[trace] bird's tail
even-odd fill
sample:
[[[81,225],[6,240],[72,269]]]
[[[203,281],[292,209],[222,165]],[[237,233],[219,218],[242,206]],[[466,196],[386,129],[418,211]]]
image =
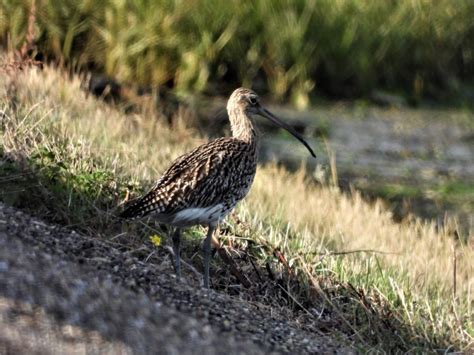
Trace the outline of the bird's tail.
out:
[[[126,219],[134,219],[143,217],[149,213],[155,210],[157,206],[156,207],[154,201],[154,197],[151,193],[130,202],[123,212],[120,213],[119,217]]]

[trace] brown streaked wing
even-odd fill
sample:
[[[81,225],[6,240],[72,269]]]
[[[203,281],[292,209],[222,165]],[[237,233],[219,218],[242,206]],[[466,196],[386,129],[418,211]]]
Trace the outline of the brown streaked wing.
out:
[[[238,195],[239,183],[239,177],[243,174],[250,174],[254,168],[249,160],[249,145],[234,138],[224,137],[213,141],[197,148],[189,153],[178,158],[166,171],[149,192],[132,204],[122,213],[122,217],[128,217],[141,216],[151,212],[167,214],[171,214],[190,207],[207,207],[223,202],[224,198],[230,194]]]

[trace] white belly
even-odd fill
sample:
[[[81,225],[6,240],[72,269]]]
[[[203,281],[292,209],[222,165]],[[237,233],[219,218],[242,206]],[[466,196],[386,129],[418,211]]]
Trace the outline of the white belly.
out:
[[[218,223],[222,219],[229,213],[231,209],[225,209],[223,204],[217,204],[217,205],[208,207],[198,208],[188,208],[178,212],[174,215],[170,222],[173,225],[182,227],[203,224],[205,225],[213,223]]]

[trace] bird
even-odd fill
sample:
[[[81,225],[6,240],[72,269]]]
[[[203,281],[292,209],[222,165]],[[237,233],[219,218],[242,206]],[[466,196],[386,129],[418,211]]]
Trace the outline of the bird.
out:
[[[315,159],[316,155],[310,146],[292,127],[275,116],[260,103],[260,98],[253,90],[245,88],[237,88],[231,95],[227,103],[227,109],[232,135],[212,140],[177,158],[156,182],[148,192],[131,202],[120,215],[121,218],[139,218],[150,216],[159,223],[170,225],[173,231],[172,238],[174,257],[174,267],[178,280],[181,276],[180,243],[182,228],[198,225],[208,226],[208,231],[203,243],[204,265],[203,287],[209,289],[209,266],[211,254],[211,240],[214,232],[219,224],[248,193],[255,177],[257,165],[258,133],[255,123],[255,115],[263,116],[276,125],[288,131],[306,147]]]

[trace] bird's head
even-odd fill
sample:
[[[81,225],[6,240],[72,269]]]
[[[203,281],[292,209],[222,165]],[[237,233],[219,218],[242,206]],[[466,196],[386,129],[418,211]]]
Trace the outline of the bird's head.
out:
[[[316,156],[314,152],[307,142],[303,139],[301,135],[297,132],[289,125],[278,118],[261,105],[259,96],[251,89],[243,88],[238,88],[233,92],[228,101],[227,108],[229,114],[236,111],[243,112],[250,116],[256,114],[266,118],[276,125],[286,130],[301,142],[308,149],[312,156],[316,158]]]
[[[259,114],[260,101],[259,97],[253,90],[245,88],[237,88],[232,94],[229,99],[228,104],[228,109],[232,110],[237,109],[245,112],[249,114]]]

